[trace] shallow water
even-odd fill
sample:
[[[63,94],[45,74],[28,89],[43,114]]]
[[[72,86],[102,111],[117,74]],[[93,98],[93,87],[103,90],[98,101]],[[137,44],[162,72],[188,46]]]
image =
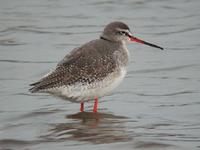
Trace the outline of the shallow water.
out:
[[[0,7],[0,123],[0,149],[40,150],[83,149],[136,149],[140,150],[147,149],[200,149],[200,46],[199,42],[200,34],[200,0],[167,0],[163,1],[157,0],[133,0],[119,1],[109,0],[105,1],[91,0],[80,1],[48,0],[33,1],[21,0],[0,0]],[[87,112],[82,114],[78,112],[79,104],[65,101],[47,94],[32,94],[28,92],[29,84],[37,80],[51,69],[72,49],[90,40],[98,38],[104,25],[114,20],[118,20],[126,22],[138,37],[164,47],[166,51],[161,51],[144,45],[132,44],[128,46],[131,59],[127,75],[123,83],[110,95],[100,98],[100,113],[94,114]],[[86,104],[88,112],[92,109],[92,102]]]

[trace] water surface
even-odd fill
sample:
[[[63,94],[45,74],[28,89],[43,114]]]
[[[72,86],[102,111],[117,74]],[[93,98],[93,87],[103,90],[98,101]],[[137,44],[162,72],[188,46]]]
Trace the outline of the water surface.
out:
[[[0,149],[40,150],[86,149],[136,149],[140,150],[147,149],[194,149],[200,149],[200,46],[199,42],[200,34],[200,0],[167,0],[163,1],[155,0],[127,0],[123,1],[115,0],[87,0],[83,1],[47,0],[30,1],[24,0],[0,0],[0,7],[0,121]],[[111,94],[100,99],[100,111],[96,115],[89,112],[92,108],[92,102],[86,104],[86,113],[78,113],[79,104],[65,101],[47,94],[32,94],[28,92],[29,84],[37,80],[47,72],[55,67],[57,62],[63,58],[70,50],[90,40],[98,38],[105,24],[115,20],[119,20],[127,23],[136,36],[164,47],[164,51],[137,44],[128,45],[131,60],[125,81]]]

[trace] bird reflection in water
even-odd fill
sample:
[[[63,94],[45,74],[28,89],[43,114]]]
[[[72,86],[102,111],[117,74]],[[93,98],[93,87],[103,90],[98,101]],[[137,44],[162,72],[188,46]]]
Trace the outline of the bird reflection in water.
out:
[[[122,125],[128,120],[128,118],[120,116],[116,116],[111,114],[100,113],[84,112],[80,112],[78,113],[66,116],[66,118],[71,119],[73,120],[69,123],[63,123],[57,124],[50,130],[50,134],[45,137],[52,140],[70,140],[81,141],[90,142],[94,144],[110,143],[117,142],[125,142],[131,140],[131,134],[126,131],[126,127]]]

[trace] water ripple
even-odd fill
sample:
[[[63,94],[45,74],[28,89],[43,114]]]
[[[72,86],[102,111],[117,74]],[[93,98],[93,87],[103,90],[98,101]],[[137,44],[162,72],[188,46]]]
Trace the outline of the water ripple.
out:
[[[173,96],[187,94],[196,93],[198,92],[192,91],[181,91],[179,92],[175,92],[163,94],[152,94],[138,93],[133,93],[140,96]]]
[[[9,59],[11,60],[7,59],[1,59],[0,62],[11,63],[26,63],[35,64],[48,63],[58,63],[54,61],[32,61],[18,60],[13,60]]]
[[[20,146],[33,145],[39,143],[38,141],[27,141],[23,140],[11,139],[2,139],[1,141],[0,139],[0,144],[2,147],[7,146]]]
[[[164,148],[175,146],[173,145],[160,143],[152,142],[138,141],[140,142],[136,142],[134,147],[137,148],[148,149],[155,148],[155,149],[159,148],[166,149]]]
[[[2,39],[4,40],[0,40],[0,45],[3,46],[13,46],[24,45],[27,43],[17,42],[16,40],[12,39]]]
[[[183,33],[187,32],[196,31],[200,30],[200,27],[189,27],[191,28],[180,29],[182,30],[169,31],[165,32],[153,33],[153,35],[160,35],[164,36],[174,34]],[[150,34],[152,34],[151,32]]]
[[[5,35],[10,33],[19,31],[24,32],[28,32],[40,34],[55,34],[66,35],[81,34],[89,34],[94,33],[98,33],[101,31],[91,31],[75,32],[67,32],[61,31],[63,32],[57,31],[50,31],[42,30],[39,28],[31,26],[18,26],[14,27],[10,27],[6,29],[0,31],[0,34]]]
[[[129,71],[128,74],[129,75],[137,74],[150,73],[162,72],[169,71],[174,71],[183,69],[192,67],[197,66],[199,66],[199,64],[190,64],[186,65],[183,65],[170,67],[162,68],[157,68],[149,69],[139,70]]]
[[[155,94],[141,93],[130,91],[122,91],[113,93],[112,95],[121,95],[125,94],[125,95],[129,94],[133,95],[132,94],[140,96],[148,96],[159,97],[163,97],[161,96],[165,97],[166,95],[166,97],[170,96],[174,96],[187,94],[200,93],[200,92],[196,91],[191,91],[187,90],[185,91],[175,92],[169,93],[159,94]]]

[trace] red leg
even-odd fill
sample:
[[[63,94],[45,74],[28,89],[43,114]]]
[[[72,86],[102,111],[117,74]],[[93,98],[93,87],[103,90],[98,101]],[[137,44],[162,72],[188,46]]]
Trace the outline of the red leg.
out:
[[[96,113],[98,109],[98,98],[96,96],[93,109],[94,114],[95,113]]]
[[[84,102],[81,102],[80,108],[80,112],[84,112]]]

